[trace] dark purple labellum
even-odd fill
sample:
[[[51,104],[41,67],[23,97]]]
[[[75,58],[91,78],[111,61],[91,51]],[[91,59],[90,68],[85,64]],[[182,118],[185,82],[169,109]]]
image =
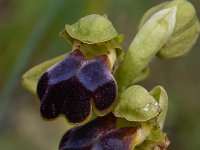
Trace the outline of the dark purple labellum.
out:
[[[63,137],[61,141],[59,146],[59,150],[131,150],[131,145],[132,143],[135,139],[137,132],[137,127],[116,128],[116,118],[111,114],[109,114],[103,117],[99,117],[90,122],[89,122],[82,126],[73,128],[67,132],[66,133]]]
[[[41,101],[41,105],[40,110],[43,117],[47,119],[51,119],[55,118],[60,114],[64,114],[69,121],[74,123],[78,123],[83,121],[90,115],[91,111],[91,100],[93,100],[95,107],[99,112],[104,111],[110,107],[114,102],[116,98],[117,94],[117,87],[116,82],[114,78],[109,70],[108,64],[106,56],[100,56],[88,61],[79,50],[75,50],[63,60],[47,70],[41,77],[38,83],[37,89],[37,93]]]
[[[94,99],[94,103],[97,109],[101,111],[105,110],[106,109],[112,104],[116,97],[116,84],[113,77],[108,69],[105,58],[105,57],[100,56],[102,57],[97,57],[93,60],[89,61],[82,66],[82,68],[79,73],[78,76],[79,81],[83,84],[85,88],[92,92],[92,98]]]
[[[59,146],[59,150],[90,150],[92,146],[93,143],[101,136],[110,130],[114,128],[115,128],[116,118],[111,114],[108,115],[100,118],[100,117],[82,126],[78,127],[76,127],[68,131],[63,137],[61,141]]]

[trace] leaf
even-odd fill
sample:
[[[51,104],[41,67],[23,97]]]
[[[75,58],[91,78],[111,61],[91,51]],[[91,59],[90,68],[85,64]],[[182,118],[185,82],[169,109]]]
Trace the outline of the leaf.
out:
[[[126,119],[129,121],[146,121],[158,115],[159,113],[159,107],[158,103],[154,98],[154,97],[150,95],[150,93],[141,86],[138,85],[134,85],[128,88],[120,94],[118,99],[118,103],[115,108],[113,112],[116,117],[121,117]]]
[[[36,89],[38,81],[43,72],[50,67],[61,60],[65,58],[67,54],[62,54],[64,55],[61,55],[57,57],[50,60],[44,62],[34,67],[29,70],[24,74],[23,73],[22,79],[22,83],[25,88],[34,94],[36,94]]]

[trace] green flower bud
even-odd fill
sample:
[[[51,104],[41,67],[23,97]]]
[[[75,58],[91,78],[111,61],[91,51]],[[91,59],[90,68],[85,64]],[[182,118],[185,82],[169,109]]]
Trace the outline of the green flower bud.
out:
[[[148,19],[154,14],[158,11],[174,6],[178,7],[177,8],[176,19],[176,23],[175,28],[172,35],[161,49],[158,53],[158,57],[166,59],[172,58],[176,58],[182,56],[186,54],[191,50],[197,39],[199,35],[200,29],[200,24],[195,9],[191,3],[185,0],[172,0],[174,1],[169,1],[156,6],[147,11],[145,15],[143,17],[140,23],[140,29]]]
[[[116,79],[118,83],[119,90],[122,91],[125,89],[134,82],[136,77],[140,74],[143,69],[147,67],[148,64],[154,56],[167,41],[173,32],[176,20],[175,15],[176,17],[176,6],[170,8],[161,10],[155,14],[144,24],[135,37],[132,42],[125,56],[124,60],[117,71],[115,75]]]

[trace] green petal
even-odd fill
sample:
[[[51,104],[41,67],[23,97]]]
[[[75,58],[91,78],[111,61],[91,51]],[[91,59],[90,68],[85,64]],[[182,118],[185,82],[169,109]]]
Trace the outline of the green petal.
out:
[[[162,129],[164,124],[168,108],[168,98],[167,94],[165,90],[162,86],[158,86],[154,88],[150,91],[150,94],[156,99],[159,104],[161,111],[161,112],[158,117],[157,120],[160,127]]]
[[[155,55],[166,42],[169,38],[173,32],[176,20],[175,15],[176,17],[176,7],[170,7],[172,8],[165,9],[153,15],[142,27],[132,42],[121,65],[120,65],[118,70],[115,75],[117,82],[118,82],[119,90],[122,91],[128,87],[135,79],[140,72],[144,69]]]
[[[72,25],[67,25],[65,26],[66,30],[71,37],[80,41],[84,43],[91,44],[93,44],[108,41],[116,37],[118,34],[117,32],[110,21],[104,16],[102,16],[97,14],[93,14],[84,17],[80,19],[75,23]]]
[[[44,62],[34,67],[29,70],[24,74],[23,73],[22,79],[22,83],[25,88],[34,94],[36,94],[36,89],[38,81],[43,72],[47,69],[53,65],[66,57],[67,54],[62,54],[64,55],[61,55],[57,57],[50,60]]]
[[[150,95],[150,93],[141,86],[137,85],[133,85],[124,91],[120,94],[118,99],[118,103],[115,108],[113,112],[116,117],[121,117],[126,119],[129,121],[146,121],[158,115],[159,113],[159,107],[158,103],[154,98],[154,97]]]

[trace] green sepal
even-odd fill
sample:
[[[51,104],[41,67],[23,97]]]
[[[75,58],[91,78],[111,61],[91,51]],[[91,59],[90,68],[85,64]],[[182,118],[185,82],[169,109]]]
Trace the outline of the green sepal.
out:
[[[151,119],[158,115],[160,111],[160,108],[157,101],[155,100],[153,96],[151,96],[149,92],[141,86],[137,85],[133,85],[125,90],[121,93],[119,95],[118,102],[116,106],[113,111],[114,115],[117,117],[121,117],[126,119],[129,121],[146,121]]]
[[[117,36],[118,34],[117,32],[110,21],[108,20],[106,16],[102,16],[97,14],[93,14],[80,18],[78,21],[71,25],[66,25],[65,28],[66,31],[71,38],[78,40],[84,43],[91,44],[99,43],[104,42],[111,40]]]

